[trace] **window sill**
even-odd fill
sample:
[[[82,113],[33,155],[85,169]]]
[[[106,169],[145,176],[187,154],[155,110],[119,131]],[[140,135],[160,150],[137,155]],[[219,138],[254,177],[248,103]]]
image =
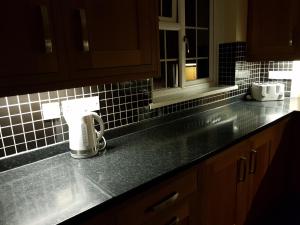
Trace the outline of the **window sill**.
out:
[[[237,85],[233,86],[220,86],[210,87],[206,89],[192,88],[176,88],[176,92],[165,95],[162,95],[158,92],[154,91],[153,94],[153,103],[150,104],[150,109],[153,109],[165,106],[182,102],[190,100],[199,98],[213,95],[238,89]]]

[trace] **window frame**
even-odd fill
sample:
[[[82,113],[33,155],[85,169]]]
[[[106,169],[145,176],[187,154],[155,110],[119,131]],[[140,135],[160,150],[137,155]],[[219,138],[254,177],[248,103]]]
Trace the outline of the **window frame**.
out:
[[[161,96],[170,95],[180,92],[184,90],[186,92],[189,88],[193,89],[197,88],[202,89],[207,89],[217,85],[217,79],[216,56],[217,52],[215,52],[214,24],[214,0],[209,0],[209,36],[209,78],[203,78],[191,81],[186,81],[185,78],[185,73],[184,73],[186,61],[186,44],[184,40],[186,27],[185,24],[185,0],[172,0],[177,2],[178,6],[178,22],[165,21],[163,16],[163,20],[161,22],[161,17],[159,17],[159,30],[163,30],[178,31],[179,63],[178,70],[179,71],[178,78],[178,87],[158,89],[154,90],[155,94],[153,97],[157,96]],[[151,86],[154,87],[154,85]]]
[[[178,1],[176,0],[172,0],[172,17],[169,17],[159,16],[159,21],[167,22],[176,23],[177,19],[177,7]],[[160,6],[161,10],[163,8],[161,4],[161,8]]]

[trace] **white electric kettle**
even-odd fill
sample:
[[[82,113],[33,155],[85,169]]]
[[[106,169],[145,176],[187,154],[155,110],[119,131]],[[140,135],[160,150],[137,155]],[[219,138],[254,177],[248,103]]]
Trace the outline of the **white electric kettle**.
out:
[[[94,112],[87,112],[81,111],[83,112],[76,112],[69,115],[65,116],[69,129],[69,144],[71,156],[75,158],[84,158],[91,157],[97,154],[99,150],[103,150],[106,146],[106,142],[103,136],[104,130],[104,125],[103,121],[99,115]],[[94,121],[97,121],[100,126],[100,130],[99,132],[95,129],[94,125]]]

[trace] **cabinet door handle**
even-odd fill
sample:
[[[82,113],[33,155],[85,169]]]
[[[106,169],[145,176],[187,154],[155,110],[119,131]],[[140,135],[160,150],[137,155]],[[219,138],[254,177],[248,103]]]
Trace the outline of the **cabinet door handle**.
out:
[[[169,205],[173,203],[178,199],[179,195],[179,194],[177,191],[176,193],[172,193],[171,196],[168,196],[162,200],[157,204],[149,208],[149,211],[156,212],[158,212],[164,209]]]
[[[186,44],[186,48],[188,55],[190,53],[190,49],[189,40],[187,36],[184,36],[184,41]]]
[[[238,162],[238,181],[240,182],[244,182],[246,178],[247,162],[247,158],[245,157],[240,157],[239,161]]]
[[[52,36],[51,33],[49,17],[48,10],[47,6],[43,5],[40,5],[40,11],[42,18],[43,30],[44,36],[44,40],[45,52],[48,54],[53,52]]]
[[[252,149],[250,153],[250,163],[249,174],[254,174],[256,173],[257,163],[257,151],[253,149]]]
[[[177,217],[173,217],[175,218],[172,218],[170,222],[165,225],[177,225],[180,221],[181,220]]]
[[[86,11],[85,9],[78,9],[79,11],[80,20],[81,26],[82,42],[82,47],[84,52],[88,52],[90,51],[90,47],[89,43],[88,34],[87,24]]]

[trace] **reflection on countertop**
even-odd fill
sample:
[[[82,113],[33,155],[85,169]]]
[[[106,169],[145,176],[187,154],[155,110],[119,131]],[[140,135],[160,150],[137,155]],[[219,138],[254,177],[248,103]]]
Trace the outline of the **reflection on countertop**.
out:
[[[56,224],[89,209],[94,206],[110,198],[110,196],[104,192],[95,185],[81,175],[69,165],[65,163],[65,158],[60,156],[47,160],[43,160],[46,162],[39,162],[10,171],[1,174],[0,179],[0,225],[49,224]]]

